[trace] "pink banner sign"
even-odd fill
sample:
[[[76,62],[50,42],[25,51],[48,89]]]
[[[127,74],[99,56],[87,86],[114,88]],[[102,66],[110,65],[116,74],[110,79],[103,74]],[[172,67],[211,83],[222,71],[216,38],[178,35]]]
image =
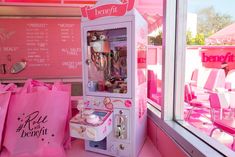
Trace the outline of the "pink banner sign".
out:
[[[86,6],[82,8],[81,7],[82,15],[83,17],[87,17],[89,20],[93,20],[98,18],[112,16],[122,16],[126,14],[126,12],[132,10],[134,5],[134,0],[128,0],[130,1],[125,1],[120,4],[107,4],[100,6],[96,7],[92,7]]]

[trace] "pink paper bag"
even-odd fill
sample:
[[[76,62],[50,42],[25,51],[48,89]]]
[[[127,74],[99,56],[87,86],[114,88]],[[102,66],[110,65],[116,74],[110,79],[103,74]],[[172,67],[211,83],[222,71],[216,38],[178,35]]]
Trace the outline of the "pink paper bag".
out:
[[[5,136],[3,144],[3,149],[1,157],[65,157],[66,155],[63,146],[65,138],[65,133],[70,101],[70,96],[69,92],[55,88],[53,88],[53,85],[49,85],[35,81],[29,80],[25,84],[21,91],[12,95],[9,106],[8,114],[6,124],[6,129]]]

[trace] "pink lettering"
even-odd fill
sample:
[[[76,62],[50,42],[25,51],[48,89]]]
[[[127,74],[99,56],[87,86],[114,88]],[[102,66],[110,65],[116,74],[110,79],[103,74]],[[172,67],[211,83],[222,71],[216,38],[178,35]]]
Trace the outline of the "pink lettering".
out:
[[[209,56],[209,62],[214,62],[214,56]]]
[[[205,54],[206,53],[202,53],[202,62],[207,62],[208,61],[207,57],[208,58]]]
[[[202,59],[201,57],[202,62],[234,62],[234,56],[235,55],[231,54],[231,52],[227,52],[229,53],[226,53],[226,55],[206,55],[206,53],[202,53]]]
[[[234,62],[234,55],[230,55],[232,56],[229,56],[228,61],[230,62]]]
[[[221,55],[220,57],[219,55],[217,60],[220,62],[225,62],[226,60],[226,56]]]
[[[117,7],[116,6],[112,6],[111,8],[104,9],[96,8],[95,11],[95,16],[98,16],[96,17],[101,16],[107,16],[117,13]]]

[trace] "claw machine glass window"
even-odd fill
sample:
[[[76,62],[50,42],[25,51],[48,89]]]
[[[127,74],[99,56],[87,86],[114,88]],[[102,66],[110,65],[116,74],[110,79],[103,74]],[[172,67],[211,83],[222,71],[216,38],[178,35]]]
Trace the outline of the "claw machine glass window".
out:
[[[84,81],[87,83],[86,92],[89,95],[99,95],[112,96],[115,94],[116,97],[121,97],[130,95],[131,88],[128,88],[128,83],[130,79],[130,76],[128,76],[128,65],[131,60],[127,58],[131,57],[128,54],[128,42],[130,42],[130,39],[127,39],[128,33],[128,27],[124,26],[114,27],[107,28],[101,27],[101,29],[97,29],[87,28],[87,31],[85,31],[86,39],[85,44],[86,42],[86,51],[87,53],[85,57],[86,63],[86,68],[85,72],[88,79]]]

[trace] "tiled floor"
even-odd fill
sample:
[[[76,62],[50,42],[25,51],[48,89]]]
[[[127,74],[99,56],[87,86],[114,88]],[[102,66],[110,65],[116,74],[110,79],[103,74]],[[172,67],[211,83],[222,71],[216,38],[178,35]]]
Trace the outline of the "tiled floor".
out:
[[[71,149],[67,151],[67,156],[70,157],[79,157],[107,157],[106,155],[96,154],[98,153],[89,152],[84,150],[84,144],[83,140],[77,140],[72,142],[72,147]],[[143,147],[140,153],[139,157],[161,157],[161,155],[158,151],[154,146],[149,138],[147,138]]]

